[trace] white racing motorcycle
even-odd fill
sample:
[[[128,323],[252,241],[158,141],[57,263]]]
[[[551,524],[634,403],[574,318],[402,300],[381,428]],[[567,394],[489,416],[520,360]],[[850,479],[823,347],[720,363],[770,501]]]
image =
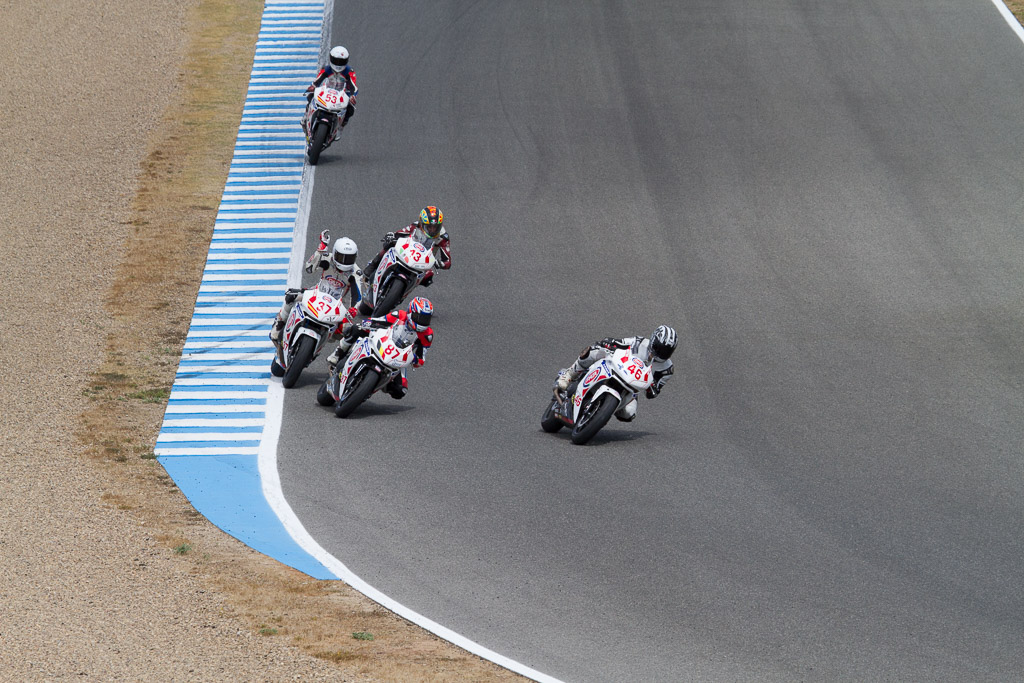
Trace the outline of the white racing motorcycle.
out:
[[[369,314],[378,317],[396,309],[422,280],[435,264],[435,260],[432,250],[412,238],[401,238],[384,255],[375,271],[370,290],[360,305],[360,310],[364,315]]]
[[[415,332],[404,330],[399,323],[390,327],[373,330],[368,336],[360,339],[353,344],[345,360],[336,367],[318,391],[317,400],[321,406],[335,405],[335,414],[339,417],[346,417],[374,393],[384,387],[414,361],[414,343],[417,337]]]
[[[347,321],[347,310],[342,301],[345,285],[335,277],[323,275],[316,286],[303,292],[301,300],[296,302],[289,315],[281,335],[281,343],[271,364],[271,371],[274,376],[281,377],[283,386],[288,389],[294,386],[303,370],[319,355],[333,330]]]
[[[316,165],[322,151],[331,145],[339,136],[341,129],[340,122],[350,102],[355,98],[357,91],[352,93],[351,97],[343,90],[338,90],[329,86],[328,81],[316,88],[302,119],[302,127],[305,134],[307,147],[306,152],[310,165]]]
[[[554,396],[541,418],[541,427],[546,432],[555,433],[565,426],[572,427],[571,437],[572,443],[579,445],[585,444],[603,428],[615,412],[636,398],[653,383],[653,368],[627,349],[615,349],[612,354],[591,366],[581,381],[567,391],[560,391],[555,385]]]

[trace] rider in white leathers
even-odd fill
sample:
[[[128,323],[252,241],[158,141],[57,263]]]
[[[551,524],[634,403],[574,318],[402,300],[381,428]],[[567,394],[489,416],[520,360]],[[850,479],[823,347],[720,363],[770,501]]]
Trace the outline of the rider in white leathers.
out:
[[[651,400],[657,396],[674,372],[670,358],[677,345],[677,336],[674,329],[665,325],[660,325],[649,338],[642,337],[607,338],[582,350],[579,358],[568,368],[560,372],[556,385],[562,391],[568,391],[570,386],[580,378],[589,367],[618,349],[630,349],[632,353],[652,366],[653,374],[653,383],[646,391],[646,397]],[[637,402],[634,398],[615,413],[616,418],[622,421],[631,421],[636,416]]]
[[[320,247],[310,255],[305,265],[306,272],[310,274],[315,266],[325,271],[333,267],[337,274],[337,279],[343,283],[342,296],[348,295],[350,300],[349,321],[357,315],[356,309],[362,298],[361,271],[356,264],[357,256],[357,247],[354,241],[347,237],[338,238],[329,253],[327,248],[330,240],[329,231],[325,230],[320,233]],[[285,324],[296,302],[305,290],[304,288],[289,288],[286,292],[284,302],[276,316],[269,336],[276,347],[281,345],[280,337]],[[334,341],[340,337],[342,331],[340,327],[332,333],[330,341]]]

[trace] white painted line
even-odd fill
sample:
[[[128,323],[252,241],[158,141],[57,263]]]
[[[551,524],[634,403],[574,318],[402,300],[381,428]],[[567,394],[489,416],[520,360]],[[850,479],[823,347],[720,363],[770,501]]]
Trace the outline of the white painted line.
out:
[[[191,415],[182,417],[174,417],[173,415],[169,417],[165,415],[164,424],[171,423],[171,426],[192,426],[212,428],[221,427],[262,427],[265,422],[265,418],[209,418],[199,417]]]
[[[282,270],[279,265],[271,264],[232,264],[216,263],[218,264],[207,265],[204,272],[211,271],[218,271],[232,269],[264,270],[269,271],[279,271],[282,275],[286,274],[286,270]]]
[[[204,358],[216,355],[215,352],[225,348],[238,349],[243,348],[252,349],[253,352],[262,351],[272,354],[272,345],[268,338],[260,341],[246,340],[234,340],[230,342],[220,342],[212,344],[208,341],[187,341],[184,345],[185,355],[191,358]]]
[[[240,304],[263,303],[275,303],[279,305],[281,300],[281,295],[274,296],[261,296],[243,297],[221,296],[199,296],[196,303],[218,303],[227,304],[236,303]]]
[[[167,414],[172,415],[183,415],[194,414],[198,412],[225,413],[233,413],[264,412],[263,406],[252,404],[224,404],[212,406],[191,406],[187,404],[174,404],[168,406]],[[176,417],[172,419],[180,419]]]
[[[199,400],[210,401],[240,401],[257,400],[252,403],[241,403],[236,405],[243,405],[247,407],[264,409],[265,405],[262,401],[266,396],[265,392],[236,391],[176,392],[172,391],[168,400],[172,402],[179,401]],[[195,403],[176,403],[180,406],[191,406],[192,410],[196,409]],[[215,404],[219,411],[224,406],[230,404]]]
[[[162,446],[158,445],[154,450],[154,454],[158,456],[203,456],[226,455],[258,455],[258,448],[249,446],[243,447],[212,447],[208,448],[198,447],[182,447]]]
[[[215,380],[208,378],[176,378],[175,385],[184,387],[187,386],[198,386],[220,384],[224,384],[238,386],[258,386],[262,387],[267,385],[267,380],[258,378],[219,378]]]
[[[1016,34],[1021,41],[1024,42],[1024,29],[1013,14],[1001,0],[992,0],[993,3],[999,11],[1007,23]]]
[[[279,382],[271,382],[267,391],[266,422],[258,451],[258,466],[264,495],[273,510],[296,543],[343,581],[359,592],[403,618],[472,653],[494,662],[510,670],[543,683],[558,683],[558,680],[493,651],[423,616],[379,591],[358,577],[339,560],[322,548],[306,530],[284,497],[277,468],[276,456],[282,417],[283,398],[285,390]]]
[[[242,229],[231,229],[219,227],[213,232],[213,240],[218,241],[218,244],[223,244],[226,239],[235,240],[252,246],[252,240],[283,236],[287,234],[285,231],[270,231],[246,232]]]
[[[239,339],[256,337],[254,338],[264,339],[268,338],[268,330],[261,327],[260,329],[248,330],[207,330],[191,331],[187,333],[187,339],[194,341],[200,340],[209,337]]]
[[[265,8],[237,141],[193,318],[190,329],[163,422],[172,430],[160,432],[154,452],[161,457],[216,455],[256,455],[264,497],[295,542],[337,577],[386,608],[462,648],[520,674],[547,683],[556,680],[466,638],[395,601],[360,579],[309,535],[283,496],[276,459],[281,427],[284,390],[278,380],[233,375],[266,375],[272,352],[265,325],[280,307],[282,285],[265,285],[271,270],[280,276],[281,264],[255,264],[255,260],[274,260],[288,255],[286,284],[300,286],[315,169],[303,163],[304,137],[295,134],[304,105],[286,106],[302,94],[286,88],[286,84],[307,84],[321,56],[321,28],[323,44],[328,44],[334,0],[322,4],[279,0],[265,0]],[[268,201],[291,198],[273,191],[294,187],[280,183],[297,180],[299,167],[303,172],[297,204]],[[241,282],[248,297],[216,293],[238,290]],[[175,432],[174,427],[196,427],[197,431]],[[308,59],[309,71],[294,68]],[[259,247],[224,248],[234,243]],[[270,244],[288,245],[287,251],[273,248]],[[253,270],[259,273],[233,273],[229,270]],[[272,218],[292,219],[291,223],[274,222]],[[265,210],[289,209],[285,214]],[[254,232],[259,225],[270,232]],[[271,289],[271,296],[257,295]],[[247,415],[232,419],[231,413]]]
[[[250,364],[242,365],[237,364],[219,365],[193,365],[185,364],[180,372],[197,373],[244,373],[267,372],[268,364],[261,361],[255,361]],[[263,330],[264,336],[267,330]]]

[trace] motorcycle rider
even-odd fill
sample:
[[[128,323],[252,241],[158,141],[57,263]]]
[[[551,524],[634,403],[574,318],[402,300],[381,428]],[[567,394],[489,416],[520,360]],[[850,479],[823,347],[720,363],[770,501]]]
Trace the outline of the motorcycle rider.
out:
[[[414,297],[406,310],[397,310],[382,316],[367,319],[363,325],[351,325],[347,327],[337,348],[327,360],[331,372],[349,352],[356,340],[369,335],[371,330],[391,326],[393,331],[392,336],[400,346],[412,341],[414,358],[412,363],[413,367],[423,367],[426,350],[432,345],[433,331],[429,325],[432,314],[433,307],[430,301],[423,297]],[[407,366],[388,383],[384,390],[397,400],[403,398],[408,391]]]
[[[363,274],[364,286],[367,290],[377,268],[385,253],[396,244],[399,239],[410,237],[432,251],[437,263],[437,268],[446,270],[451,267],[450,239],[443,225],[443,213],[435,206],[427,206],[420,212],[419,219],[403,229],[386,233],[382,239],[383,248],[366,266]],[[430,269],[419,283],[425,287],[431,286],[434,275],[434,269]]]
[[[357,258],[357,244],[349,237],[342,237],[335,241],[332,249],[328,253],[328,245],[330,241],[329,230],[323,230],[320,235],[320,247],[308,257],[304,269],[311,274],[315,265],[324,271],[334,268],[337,273],[337,279],[343,283],[342,299],[346,293],[350,298],[349,319],[353,319],[358,314],[357,307],[362,299],[361,272],[356,264]],[[307,288],[289,288],[286,292],[283,304],[276,316],[270,332],[270,338],[275,345],[280,348],[281,342],[281,333],[296,302]],[[341,333],[340,325],[332,334],[331,341],[336,340]]]
[[[356,99],[354,95],[357,91],[356,80],[356,72],[348,65],[349,53],[345,47],[339,45],[332,48],[329,53],[328,62],[322,67],[310,86],[305,91],[307,102],[311,101],[316,88],[323,84],[327,79],[331,79],[331,84],[338,90],[343,90],[350,98],[345,114],[339,126],[343,128],[354,113]]]
[[[645,392],[647,398],[652,399],[658,396],[665,384],[674,372],[670,358],[677,345],[677,333],[671,326],[659,325],[648,339],[643,337],[606,338],[595,344],[583,348],[578,359],[569,368],[561,370],[555,385],[561,391],[568,391],[571,385],[577,381],[590,366],[619,349],[630,349],[633,354],[652,366],[653,374],[653,383]],[[634,398],[614,414],[621,421],[631,421],[636,416],[637,402]]]

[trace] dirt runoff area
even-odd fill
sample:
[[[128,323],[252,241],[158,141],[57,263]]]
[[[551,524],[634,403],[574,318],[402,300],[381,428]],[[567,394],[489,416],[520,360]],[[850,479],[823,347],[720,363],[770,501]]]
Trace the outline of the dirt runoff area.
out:
[[[263,2],[255,0],[51,0],[42,3],[0,0],[0,91],[3,95],[0,123],[0,258],[4,294],[0,309],[0,680],[502,680],[518,678],[407,623],[338,582],[316,581],[257,553],[219,531],[193,510],[153,456],[153,448],[191,314],[244,99]]]

